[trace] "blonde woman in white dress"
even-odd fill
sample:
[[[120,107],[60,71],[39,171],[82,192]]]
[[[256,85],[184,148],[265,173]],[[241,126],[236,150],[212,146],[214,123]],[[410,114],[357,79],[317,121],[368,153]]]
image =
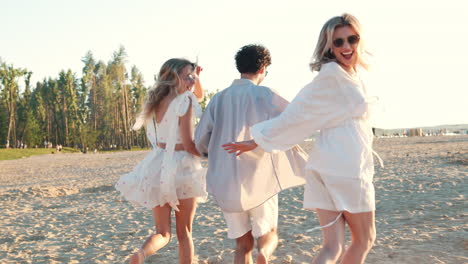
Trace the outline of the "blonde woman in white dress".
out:
[[[375,223],[375,195],[373,183],[374,166],[372,145],[373,133],[368,121],[370,107],[375,100],[367,95],[366,87],[360,78],[360,71],[368,67],[364,59],[365,52],[361,36],[361,26],[354,16],[347,14],[329,19],[322,28],[311,65],[311,69],[319,72],[313,81],[305,86],[283,112],[277,117],[254,125],[251,129],[253,140],[222,145],[227,151],[239,155],[258,146],[267,151],[285,150],[309,137],[313,131],[320,130],[320,134],[310,152],[306,168],[309,173],[304,195],[304,208],[316,210],[323,234],[322,250],[314,259],[312,263],[335,263],[341,258],[341,263],[352,264],[363,263],[374,242],[376,236]],[[346,224],[350,230],[351,242],[349,247],[345,248]]]
[[[206,199],[205,182],[206,170],[201,167],[199,155],[193,142],[193,115],[201,115],[201,109],[197,101],[203,97],[203,91],[197,76],[202,69],[186,59],[171,59],[164,63],[160,70],[155,88],[150,90],[144,108],[133,129],[138,129],[146,123],[147,135],[153,147],[152,151],[129,174],[125,175],[117,182],[116,187],[126,199],[137,205],[153,210],[156,232],[148,237],[139,251],[131,256],[130,263],[143,263],[145,258],[168,244],[171,238],[171,210],[175,210],[177,236],[179,248],[179,263],[192,263],[194,255],[194,248],[192,238],[192,224],[197,202]]]

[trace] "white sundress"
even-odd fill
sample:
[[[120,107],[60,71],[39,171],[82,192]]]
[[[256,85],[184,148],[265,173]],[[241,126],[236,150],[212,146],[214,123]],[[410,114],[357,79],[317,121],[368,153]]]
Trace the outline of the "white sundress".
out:
[[[197,197],[199,202],[204,202],[207,196],[205,184],[206,169],[202,168],[200,158],[193,155],[185,151],[174,151],[175,145],[182,143],[178,124],[179,122],[179,117],[184,115],[187,111],[191,100],[192,110],[195,116],[200,117],[202,110],[192,92],[188,91],[173,99],[159,125],[154,118],[146,120],[139,117],[133,128],[137,131],[146,121],[147,136],[153,148],[149,154],[129,173],[121,177],[116,184],[115,187],[125,198],[136,205],[151,209],[157,206],[161,206],[167,203],[177,211],[177,206],[180,199],[185,199]],[[157,143],[166,143],[166,149],[159,148]]]

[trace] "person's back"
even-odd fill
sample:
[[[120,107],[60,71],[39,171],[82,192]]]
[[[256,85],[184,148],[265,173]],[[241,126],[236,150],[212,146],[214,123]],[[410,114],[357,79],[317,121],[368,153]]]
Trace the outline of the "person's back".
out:
[[[218,204],[225,211],[232,212],[248,210],[257,206],[280,191],[281,187],[277,182],[275,171],[272,160],[285,155],[284,153],[272,154],[260,151],[239,157],[226,153],[220,146],[226,142],[241,141],[251,139],[250,127],[256,123],[273,118],[283,111],[288,102],[269,88],[257,85],[247,79],[237,79],[229,87],[215,95],[210,102],[206,110],[204,119],[210,119],[210,122],[200,122],[197,132],[201,132],[205,124],[209,126],[213,124],[209,142],[205,148],[202,143],[197,144],[200,150],[208,153],[209,165],[207,177],[207,189],[212,193]],[[196,142],[198,138],[200,134],[196,134]],[[264,182],[272,183],[266,186]]]
[[[255,123],[273,118],[281,113],[289,103],[271,89],[259,85],[267,74],[266,67],[271,64],[270,52],[265,48],[258,45],[247,45],[240,49],[236,56],[236,65],[241,75],[241,79],[234,80],[231,86],[215,95],[208,105],[199,123],[195,133],[195,140],[198,150],[208,157],[207,188],[221,208],[228,227],[228,237],[236,240],[235,263],[251,263],[251,253],[254,243],[254,238],[258,238],[258,248],[257,263],[265,263],[276,247],[277,243],[278,198],[277,193],[283,189],[293,186],[304,184],[303,173],[303,167],[307,158],[302,152],[297,150],[277,153],[267,153],[260,149],[248,155],[237,157],[224,151],[221,146],[228,142],[248,140],[252,138],[250,127]]]
[[[171,212],[175,209],[175,222],[179,251],[179,263],[193,263],[194,251],[192,237],[192,223],[196,208],[197,201],[203,201],[206,197],[204,179],[205,171],[200,164],[199,153],[196,149],[192,139],[193,120],[192,114],[202,113],[194,93],[202,95],[200,82],[193,74],[200,74],[201,68],[187,60],[174,58],[169,60],[164,63],[158,75],[155,87],[149,91],[142,111],[132,129],[137,130],[146,124],[147,136],[153,148],[139,164],[130,172],[122,176],[116,184],[116,188],[127,200],[138,205],[152,210],[156,232],[150,235],[139,250],[130,257],[130,263],[143,263],[144,259],[169,243],[171,236]]]
[[[183,143],[182,142],[180,128],[180,124],[175,131],[170,131],[171,129],[169,125],[172,121],[170,119],[171,115],[167,111],[175,111],[175,98],[169,97],[168,96],[162,100],[160,106],[157,107],[154,116],[154,122],[156,137],[156,142],[164,146],[166,144],[170,134],[175,132],[175,142],[173,143],[179,144]],[[172,106],[172,109],[169,108]]]

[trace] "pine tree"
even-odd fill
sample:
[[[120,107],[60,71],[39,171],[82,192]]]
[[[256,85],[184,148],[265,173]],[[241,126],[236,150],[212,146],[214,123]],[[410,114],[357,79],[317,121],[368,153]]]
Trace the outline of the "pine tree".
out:
[[[131,70],[131,76],[132,108],[132,113],[131,111],[132,116],[131,120],[132,124],[136,121],[137,116],[142,109],[147,90],[144,85],[143,76],[136,66],[134,65]],[[138,145],[142,147],[148,146],[148,143],[144,129],[134,132],[134,137],[133,135],[134,140],[132,145]]]
[[[9,142],[5,145],[14,146],[17,141],[16,120],[16,116],[19,93],[18,79],[27,73],[26,69],[16,68],[12,65],[7,65],[6,63],[2,63],[0,70],[0,76],[3,88],[2,95],[3,98],[7,107],[6,107],[8,114],[8,124],[6,142]]]
[[[118,51],[114,52],[112,60],[109,62],[108,67],[112,84],[113,92],[115,96],[114,109],[115,131],[117,134],[119,141],[118,145],[128,149],[131,147],[130,114],[130,97],[129,99],[130,91],[130,85],[126,84],[127,78],[127,74],[125,66],[127,55],[123,46],[121,46]]]

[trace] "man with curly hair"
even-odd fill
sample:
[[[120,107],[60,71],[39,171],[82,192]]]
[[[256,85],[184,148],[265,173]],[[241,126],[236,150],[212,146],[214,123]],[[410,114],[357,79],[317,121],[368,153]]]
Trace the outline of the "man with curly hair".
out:
[[[270,119],[280,114],[289,103],[273,90],[260,84],[268,74],[267,68],[271,63],[271,58],[269,50],[260,45],[248,45],[241,48],[235,56],[236,65],[241,78],[234,80],[230,86],[215,95],[208,104],[195,132],[195,143],[200,152],[208,156],[207,188],[223,212],[228,229],[228,237],[236,240],[236,247],[234,263],[252,263],[252,253],[256,237],[258,251],[256,263],[266,263],[276,248],[278,240],[277,232],[278,212],[278,193],[283,189],[304,184],[304,169],[307,156],[299,147],[283,152],[271,153],[265,152],[259,148],[248,155],[244,155],[237,157],[224,151],[220,146],[228,142],[243,141],[252,139],[249,127],[261,121]]]

